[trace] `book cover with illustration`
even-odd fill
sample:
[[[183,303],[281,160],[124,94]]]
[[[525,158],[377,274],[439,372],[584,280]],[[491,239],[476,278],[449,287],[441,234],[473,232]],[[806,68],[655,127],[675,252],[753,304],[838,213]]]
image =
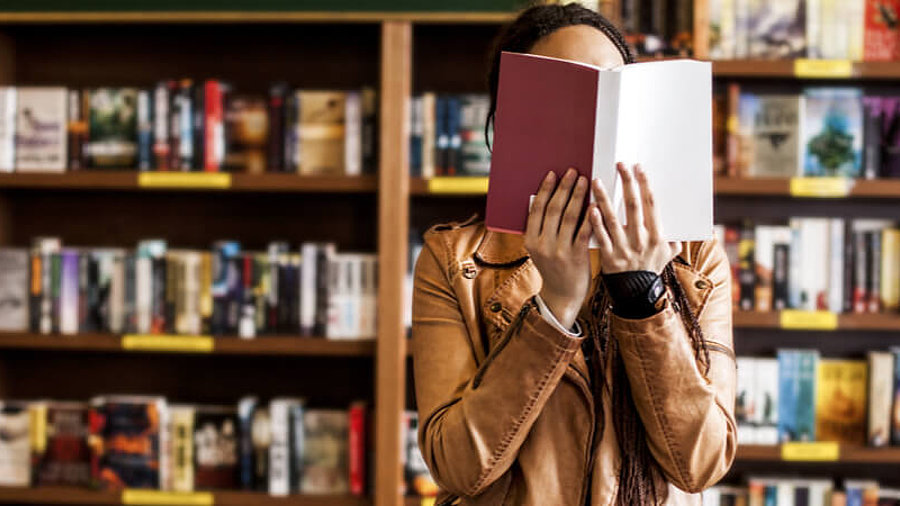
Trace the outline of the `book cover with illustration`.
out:
[[[869,368],[868,411],[868,428],[867,441],[869,446],[878,447],[886,446],[890,441],[890,430],[891,408],[893,401],[893,391],[894,357],[892,353],[885,351],[869,351],[867,355]]]
[[[261,174],[267,170],[267,153],[269,128],[268,105],[265,96],[239,95],[229,99],[226,108],[225,118],[226,150],[225,166],[228,171]]]
[[[753,104],[752,115],[752,155],[749,160],[746,175],[750,177],[789,177],[801,175],[801,150],[802,114],[804,103],[803,95],[762,95],[749,102]]]
[[[27,404],[4,402],[0,404],[0,485],[26,487],[30,485],[31,477],[30,416]]]
[[[334,410],[308,409],[303,414],[303,464],[299,492],[311,494],[346,494],[350,492],[349,481],[348,443],[349,437],[349,419],[347,410]]]
[[[848,444],[861,445],[865,444],[866,438],[867,402],[867,365],[865,361],[855,360],[844,360],[824,359],[819,361],[816,390],[816,439],[822,441],[835,441]]]
[[[751,10],[749,20],[749,51],[752,58],[774,59],[803,57],[806,53],[806,0],[779,0],[777,1],[761,1],[751,2]]]
[[[25,331],[29,324],[29,316],[28,312],[29,300],[28,280],[29,276],[29,255],[26,249],[0,248],[0,331]]]
[[[18,87],[17,92],[17,99],[15,133],[15,148],[16,172],[62,172],[66,169],[67,151],[67,123],[66,119],[67,101],[67,89],[62,87]]]
[[[476,176],[488,176],[490,168],[491,153],[484,135],[484,120],[487,116],[490,104],[488,96],[484,95],[469,94],[459,96],[460,110],[460,146],[459,175]]]
[[[128,397],[111,396],[93,398],[90,403],[89,420],[89,445],[91,457],[91,481],[99,488],[111,490],[121,490],[125,488],[158,489],[160,485],[160,469],[166,467],[161,449],[164,445],[161,429],[166,410],[165,400],[160,397]]]
[[[89,91],[89,141],[87,145],[87,152],[90,168],[134,168],[137,163],[137,108],[138,90],[134,88],[96,88]]]
[[[195,489],[200,490],[237,488],[238,478],[238,422],[235,408],[228,406],[197,406],[194,413],[194,434],[193,438]]]
[[[299,173],[306,175],[343,175],[345,168],[345,109],[346,93],[339,91],[315,91],[301,90],[296,92],[299,115],[298,135],[299,141]]]
[[[865,0],[864,42],[863,57],[865,61],[895,61],[900,59],[900,22],[900,0]]]
[[[80,402],[65,402],[51,401],[41,405],[34,415],[42,418],[34,426],[44,428],[44,433],[35,435],[38,459],[36,475],[37,485],[72,485],[81,486],[90,484],[90,456],[88,446],[88,404]]]
[[[857,88],[817,88],[806,90],[805,95],[803,140],[804,152],[804,176],[838,176],[855,178],[860,176],[862,162],[862,91]]]

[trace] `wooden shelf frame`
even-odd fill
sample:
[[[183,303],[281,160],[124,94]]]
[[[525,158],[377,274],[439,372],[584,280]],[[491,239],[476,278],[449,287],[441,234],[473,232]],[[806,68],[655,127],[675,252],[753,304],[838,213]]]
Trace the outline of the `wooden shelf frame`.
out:
[[[848,331],[873,331],[900,332],[900,313],[867,313],[863,314],[843,313],[837,316],[838,324],[835,330]],[[733,314],[733,328],[781,329],[780,311],[769,311],[765,312],[736,310]]]
[[[871,447],[847,445],[841,445],[839,458],[836,463],[873,464],[893,464],[900,465],[900,446],[893,446],[877,448]],[[780,445],[740,445],[736,458],[740,461],[757,461],[782,462],[781,449]],[[808,461],[794,461],[798,463],[808,463]]]
[[[60,504],[113,505],[123,504],[122,492],[93,490],[88,488],[67,486],[30,488],[22,487],[0,487],[0,503],[35,504]],[[350,496],[308,495],[293,495],[282,497],[276,497],[260,492],[232,491],[213,491],[213,499],[215,506],[235,506],[251,504],[262,506],[370,506],[372,502],[371,498]]]

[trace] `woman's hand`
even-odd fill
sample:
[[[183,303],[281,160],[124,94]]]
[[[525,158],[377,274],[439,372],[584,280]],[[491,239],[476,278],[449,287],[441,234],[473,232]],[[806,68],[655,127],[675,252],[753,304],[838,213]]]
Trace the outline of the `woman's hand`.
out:
[[[567,328],[572,327],[589,288],[590,282],[590,265],[588,251],[591,228],[589,220],[585,219],[579,228],[578,220],[588,189],[588,180],[572,169],[568,169],[557,187],[555,173],[549,172],[543,181],[529,212],[525,234],[525,246],[542,277],[543,283],[540,296],[560,324]]]
[[[662,240],[658,211],[644,171],[638,165],[634,165],[634,176],[622,163],[618,163],[617,168],[623,184],[623,194],[628,225],[624,227],[620,224],[616,213],[604,188],[599,180],[594,180],[592,188],[597,206],[590,210],[590,218],[600,249],[602,273],[607,274],[634,271],[650,271],[660,275],[667,264],[681,252],[681,242],[668,243]]]

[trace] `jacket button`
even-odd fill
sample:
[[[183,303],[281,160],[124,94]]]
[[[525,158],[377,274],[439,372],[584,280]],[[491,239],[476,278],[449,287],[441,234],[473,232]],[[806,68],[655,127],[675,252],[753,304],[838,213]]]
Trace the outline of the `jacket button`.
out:
[[[502,308],[502,304],[498,302],[494,302],[490,307],[491,312],[500,312]]]
[[[467,279],[474,279],[477,274],[477,269],[473,263],[468,262],[463,265],[463,276]]]
[[[707,288],[708,284],[706,281],[702,280],[697,280],[695,283],[695,287],[700,290]]]

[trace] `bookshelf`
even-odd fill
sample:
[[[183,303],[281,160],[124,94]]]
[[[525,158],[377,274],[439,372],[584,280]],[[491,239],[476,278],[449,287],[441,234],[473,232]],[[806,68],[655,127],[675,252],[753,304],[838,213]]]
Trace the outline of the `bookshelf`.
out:
[[[158,502],[153,504],[210,504],[232,506],[251,504],[265,506],[293,505],[298,506],[365,506],[373,504],[370,499],[356,497],[296,495],[284,497],[274,497],[264,493],[232,491],[217,491],[209,493],[186,494],[182,497],[170,496],[183,502]],[[122,492],[95,491],[74,487],[49,487],[45,488],[0,488],[0,502],[24,504],[73,504],[96,505],[139,504],[143,502],[125,501]]]
[[[61,174],[0,174],[0,245],[25,246],[33,235],[60,235],[73,244],[129,246],[144,237],[164,237],[177,245],[204,247],[217,238],[234,237],[254,248],[277,236],[295,243],[307,239],[330,239],[342,248],[377,250],[379,257],[379,320],[377,341],[341,342],[272,335],[244,341],[233,337],[215,338],[211,352],[124,351],[120,335],[47,336],[0,333],[0,398],[31,397],[85,398],[123,376],[121,391],[168,394],[191,401],[232,402],[244,391],[264,396],[311,393],[320,405],[341,405],[358,397],[374,402],[374,487],[367,498],[292,496],[283,499],[247,492],[213,492],[215,504],[363,505],[388,506],[420,503],[397,493],[402,476],[399,427],[402,410],[412,407],[407,333],[403,323],[403,290],[410,223],[420,232],[429,224],[483,213],[482,192],[457,193],[447,197],[429,192],[427,180],[409,177],[406,122],[410,92],[482,92],[487,49],[499,25],[514,16],[508,11],[455,12],[427,11],[281,11],[235,10],[0,12],[0,84],[145,85],[167,76],[224,77],[246,90],[259,91],[271,81],[284,80],[310,87],[355,87],[367,84],[379,87],[380,170],[376,177],[301,177],[277,174],[231,176],[226,186],[197,182],[142,185],[138,172],[80,172]],[[773,202],[769,213],[789,214],[802,197],[793,197],[789,180],[739,180],[716,178],[717,212],[746,197]],[[120,504],[120,494],[68,488],[30,489],[0,488],[0,503],[63,504]],[[725,61],[713,64],[716,78],[795,81],[795,62]],[[845,332],[872,332],[888,344],[897,344],[900,315],[839,315],[834,349],[843,350]],[[738,340],[748,330],[766,347],[792,341],[777,313],[737,312],[734,319]],[[857,181],[847,194],[858,210],[870,204],[892,207],[900,196],[900,181]],[[900,80],[900,63],[854,63],[848,80],[887,83]],[[842,463],[900,464],[900,449],[842,448]],[[779,447],[743,446],[738,451],[738,461],[791,463],[780,462]],[[704,0],[696,0],[698,53],[703,56]],[[612,13],[618,2],[601,2]]]

